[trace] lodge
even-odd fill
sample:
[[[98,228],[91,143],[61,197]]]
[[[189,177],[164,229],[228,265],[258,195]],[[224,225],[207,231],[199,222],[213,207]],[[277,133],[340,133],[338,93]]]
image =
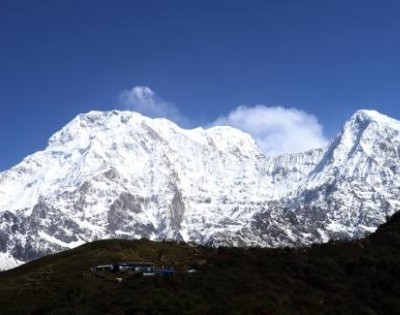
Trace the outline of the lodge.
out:
[[[155,268],[154,264],[150,262],[145,263],[143,262],[119,262],[121,263],[105,264],[97,265],[89,269],[93,272],[102,272],[129,273],[140,274],[144,276],[172,276],[176,273],[173,268]]]
[[[113,271],[115,272],[119,272],[138,271],[142,271],[146,269],[150,268],[154,269],[154,264],[152,263],[132,262],[124,262],[120,263],[117,263],[113,264]]]

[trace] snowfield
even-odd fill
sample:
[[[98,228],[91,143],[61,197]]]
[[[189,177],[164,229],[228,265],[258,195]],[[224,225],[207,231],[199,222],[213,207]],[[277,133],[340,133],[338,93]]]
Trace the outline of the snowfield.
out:
[[[400,192],[400,122],[374,111],[361,110],[355,113],[332,142],[326,147],[305,152],[266,158],[249,135],[231,127],[198,128],[186,130],[165,119],[151,119],[134,112],[122,111],[99,112],[95,111],[79,115],[51,137],[47,148],[27,157],[18,165],[0,174],[0,269],[6,269],[41,256],[102,238],[148,238],[152,240],[174,239],[214,245],[253,246],[271,247],[304,245],[336,239],[358,238],[374,230],[399,208]]]

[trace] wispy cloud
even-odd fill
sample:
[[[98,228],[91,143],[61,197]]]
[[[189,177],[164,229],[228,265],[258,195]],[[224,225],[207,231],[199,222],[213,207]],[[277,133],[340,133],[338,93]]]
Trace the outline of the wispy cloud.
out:
[[[181,114],[179,112],[177,108],[173,103],[166,101],[156,93],[150,88],[145,86],[136,86],[131,89],[122,91],[119,96],[120,102],[126,109],[138,112],[144,115],[155,118],[161,117],[170,119],[178,123],[185,123],[187,119]]]
[[[323,134],[323,129],[316,117],[303,111],[294,108],[274,107],[269,107],[262,105],[258,105],[252,107],[240,106],[235,109],[225,116],[221,117],[214,122],[213,125],[228,125],[242,130],[248,133],[254,137],[260,147],[268,156],[272,156],[284,153],[300,152],[326,145],[327,140]]]
[[[327,144],[327,140],[323,133],[323,128],[314,115],[305,112],[294,108],[287,108],[278,106],[274,107],[268,107],[264,105],[258,105],[254,106],[239,106],[226,115],[222,116],[210,125],[226,125],[234,127],[250,134],[257,142],[266,155],[271,156],[278,155],[284,153],[300,152],[315,148],[321,147]],[[151,117],[165,117],[181,125],[191,125],[189,119],[182,115],[174,104],[165,100],[156,93],[151,88],[144,86],[136,86],[129,90],[124,90],[120,95],[120,101],[126,109],[136,111]]]

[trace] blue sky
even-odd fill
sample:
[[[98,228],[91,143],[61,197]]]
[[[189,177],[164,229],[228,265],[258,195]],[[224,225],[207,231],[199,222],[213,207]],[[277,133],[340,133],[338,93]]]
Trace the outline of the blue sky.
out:
[[[283,126],[286,133],[292,132],[321,142],[331,138],[355,110],[362,108],[372,108],[398,119],[400,115],[399,81],[400,77],[400,5],[398,1],[341,0],[321,1],[296,0],[288,1],[190,0],[140,1],[66,0],[40,1],[0,0],[0,142],[1,146],[0,171],[14,165],[27,155],[45,148],[48,138],[79,113],[93,110],[128,109],[139,110],[154,116],[164,115],[187,127],[220,123],[236,125],[260,137],[267,147],[276,140],[279,133],[271,140],[267,133]],[[295,142],[285,133],[286,148],[273,147],[271,152],[285,150]],[[152,104],[159,107],[148,112],[143,106]],[[302,125],[312,129],[303,130]]]

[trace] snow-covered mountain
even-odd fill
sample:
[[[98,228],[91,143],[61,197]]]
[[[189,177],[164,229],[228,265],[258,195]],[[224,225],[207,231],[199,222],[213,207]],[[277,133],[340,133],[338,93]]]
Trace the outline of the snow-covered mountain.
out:
[[[250,246],[290,246],[337,239],[361,237],[367,232],[371,232],[389,216],[400,209],[400,122],[373,111],[362,110],[355,113],[344,126],[341,132],[327,147],[306,152],[266,158],[249,135],[230,127],[186,130],[165,119],[151,119],[134,112],[102,112],[94,111],[80,115],[51,137],[47,148],[27,157],[18,165],[0,174],[0,269],[97,239],[114,237],[123,238],[147,238],[155,240],[171,239],[218,245]]]

